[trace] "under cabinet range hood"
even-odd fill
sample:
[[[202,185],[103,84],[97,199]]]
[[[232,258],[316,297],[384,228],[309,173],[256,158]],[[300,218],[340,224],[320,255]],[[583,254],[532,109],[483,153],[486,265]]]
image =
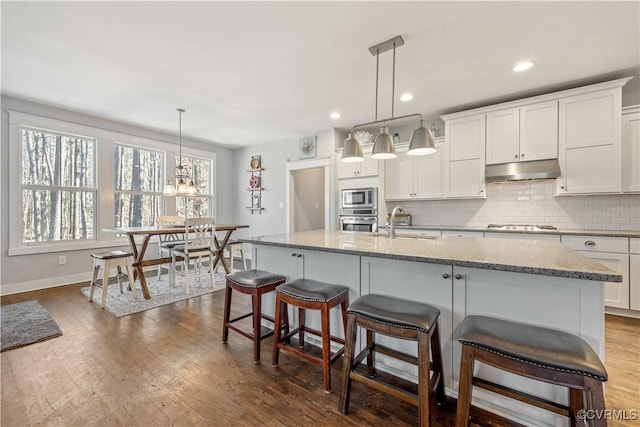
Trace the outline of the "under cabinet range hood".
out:
[[[487,165],[485,171],[485,182],[499,182],[525,180],[544,179],[553,179],[559,177],[561,173],[559,163],[557,159],[544,160]]]

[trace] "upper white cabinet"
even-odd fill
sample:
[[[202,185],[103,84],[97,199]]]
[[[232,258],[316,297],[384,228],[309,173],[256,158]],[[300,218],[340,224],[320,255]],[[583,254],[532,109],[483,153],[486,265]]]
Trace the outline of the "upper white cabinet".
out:
[[[486,165],[523,161],[541,160],[556,158],[558,154],[558,102],[554,100],[501,110],[486,113]]]
[[[406,153],[408,146],[404,145],[396,147],[397,157],[386,161],[385,168],[385,190],[386,200],[405,200],[428,199],[437,199],[442,197],[443,153],[442,144],[436,142],[437,151],[433,154],[417,156],[411,156]]]
[[[445,139],[444,152],[445,156],[444,197],[451,198],[462,198],[485,197],[485,184],[484,180],[485,158],[485,114],[474,115],[455,118],[449,120],[445,118]]]
[[[366,177],[377,176],[379,173],[379,161],[371,158],[371,147],[363,148],[363,154],[364,160],[361,162],[356,162],[352,163],[339,161],[343,151],[339,151],[337,156],[338,168],[338,179]]]
[[[569,194],[587,194],[620,192],[622,188],[621,128],[621,86],[560,98],[559,103],[559,161],[562,175],[557,181],[557,191],[558,195]]]
[[[622,108],[622,192],[640,192],[640,105]]]

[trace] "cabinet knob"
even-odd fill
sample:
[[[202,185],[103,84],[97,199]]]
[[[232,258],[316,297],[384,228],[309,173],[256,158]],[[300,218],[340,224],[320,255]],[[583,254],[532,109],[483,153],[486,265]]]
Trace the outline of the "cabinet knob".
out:
[[[485,191],[482,189],[481,188],[480,193],[483,193]]]
[[[559,187],[563,190],[565,189],[565,186],[563,186]]]
[[[442,277],[445,279],[447,279],[451,276],[449,274],[445,273],[443,275],[442,273]]]
[[[291,257],[295,257],[298,255],[295,253],[291,253]]]
[[[596,243],[594,241],[590,240],[586,241],[585,241],[584,245],[587,246],[596,246]]]
[[[515,156],[516,160],[518,158],[518,154],[515,154],[514,158]]]
[[[463,275],[459,274],[457,274],[453,277],[455,277],[455,279],[459,280],[463,278]]]
[[[304,255],[301,254],[297,254],[297,257],[300,258]]]
[[[524,152],[523,154],[520,154],[520,157],[525,157],[525,156]]]

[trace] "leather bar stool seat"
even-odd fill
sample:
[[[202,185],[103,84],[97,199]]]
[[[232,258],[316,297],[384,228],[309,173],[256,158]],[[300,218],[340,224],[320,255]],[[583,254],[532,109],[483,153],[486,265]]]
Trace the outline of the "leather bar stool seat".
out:
[[[456,422],[456,426],[468,426],[471,403],[472,389],[475,386],[569,417],[572,426],[583,422],[575,416],[582,409],[599,411],[605,409],[603,394],[603,382],[607,381],[607,373],[599,357],[586,341],[572,333],[517,322],[476,315],[468,315],[461,325],[459,340],[462,344],[461,370]],[[564,405],[514,390],[474,376],[474,361],[482,362],[508,372],[556,385],[568,387],[569,406]],[[606,419],[595,419],[593,425],[606,425]]]
[[[344,352],[344,340],[336,336],[331,335],[330,326],[330,310],[340,304],[341,308],[344,332],[346,332],[346,316],[349,303],[349,287],[307,279],[296,279],[276,287],[276,310],[275,314],[276,322],[281,322],[288,318],[288,304],[298,307],[298,326],[293,331],[289,331],[288,323],[281,326],[280,323],[276,323],[272,363],[275,368],[279,363],[279,351],[281,350],[319,365],[323,367],[323,371],[325,392],[329,393],[331,389],[331,364],[337,360]],[[322,343],[322,357],[319,358],[304,349],[305,336],[305,332],[321,337]],[[321,332],[311,328],[305,324],[305,313],[308,309],[321,311]],[[332,356],[330,347],[331,341],[338,343],[342,346]],[[298,335],[298,346],[291,345],[291,337]]]
[[[276,323],[272,317],[262,313],[262,295],[269,292],[273,292],[277,286],[286,282],[286,276],[276,274],[261,270],[254,269],[235,272],[226,276],[226,284],[222,340],[224,344],[228,341],[229,328],[252,340],[254,344],[254,363],[260,363],[260,344],[262,340],[272,335],[274,331],[261,325],[262,318],[274,323]],[[251,295],[252,301],[252,311],[235,318],[231,320],[231,312],[232,294],[234,290],[243,294]],[[253,330],[249,332],[232,324],[253,315]]]
[[[430,305],[385,295],[367,294],[354,301],[348,309],[348,320],[341,392],[339,399],[338,409],[344,414],[348,412],[352,379],[419,407],[419,425],[428,426],[430,422],[430,403],[433,394],[437,403],[442,404],[446,402],[442,372],[442,359],[438,328],[439,308]],[[375,356],[377,352],[418,366],[418,390],[417,395],[375,377]],[[391,337],[418,342],[418,357],[412,356],[384,346],[375,342],[375,333],[380,333]],[[366,346],[359,354],[355,355],[357,332],[357,325],[366,330]],[[367,374],[361,372],[357,369],[366,356]],[[430,369],[433,373],[430,379]]]

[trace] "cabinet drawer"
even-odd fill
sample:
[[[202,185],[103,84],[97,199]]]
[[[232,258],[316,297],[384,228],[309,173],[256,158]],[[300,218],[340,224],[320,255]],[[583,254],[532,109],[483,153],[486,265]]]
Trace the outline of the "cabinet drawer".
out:
[[[458,237],[484,237],[484,232],[480,231],[461,231],[447,230],[443,230],[442,232],[442,236],[445,237],[455,236]]]
[[[570,235],[563,235],[561,241],[568,246],[575,250],[584,251],[590,251],[618,253],[628,253],[629,246],[629,242],[628,238],[614,237],[607,237]]]
[[[629,243],[629,252],[633,254],[640,254],[640,238],[630,238]]]

